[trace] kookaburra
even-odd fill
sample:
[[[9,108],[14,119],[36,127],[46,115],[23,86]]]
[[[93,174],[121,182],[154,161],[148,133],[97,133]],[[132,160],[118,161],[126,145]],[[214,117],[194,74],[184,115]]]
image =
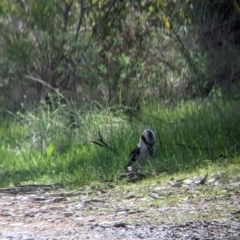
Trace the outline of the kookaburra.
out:
[[[146,160],[149,156],[152,157],[153,157],[154,149],[154,147],[156,139],[154,132],[150,129],[145,129],[142,134],[140,138],[139,142],[136,147],[132,150],[129,156],[128,163],[126,167],[129,172],[134,172],[132,173],[136,174],[140,172],[140,166],[143,165]]]

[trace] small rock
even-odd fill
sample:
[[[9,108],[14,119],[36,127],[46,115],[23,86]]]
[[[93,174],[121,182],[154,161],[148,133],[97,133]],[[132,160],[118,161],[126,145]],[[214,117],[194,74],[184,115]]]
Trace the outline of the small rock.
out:
[[[187,180],[184,180],[184,184],[189,185],[193,184],[194,183],[193,180],[189,179],[185,179]]]
[[[37,197],[33,196],[35,197],[30,197],[35,201],[45,201],[47,198],[44,196],[35,196]]]
[[[64,212],[64,216],[67,217],[69,217],[73,215],[73,213],[71,212]]]
[[[123,222],[117,222],[113,224],[113,227],[119,228],[122,227],[122,228],[126,227],[126,224]]]
[[[179,182],[181,181],[175,183],[171,186],[174,187],[181,187],[183,183],[184,182]]]
[[[67,198],[63,197],[57,197],[52,200],[54,202],[58,202],[67,201]]]
[[[216,182],[216,178],[212,178],[208,180],[208,184],[214,184],[212,183]]]
[[[159,195],[156,193],[152,193],[154,192],[150,193],[149,192],[149,197],[153,198],[154,199],[159,199]]]
[[[89,221],[87,222],[93,222],[97,220],[93,218],[91,218],[87,220]]]
[[[12,212],[8,211],[3,211],[1,214],[1,216],[12,216],[13,215]]]
[[[101,222],[103,223],[98,223],[98,226],[105,228],[108,228],[112,226],[112,224],[108,222]]]
[[[52,210],[60,210],[60,211],[64,209],[64,207],[62,206],[50,206],[49,209]]]
[[[124,198],[127,199],[131,199],[136,198],[136,196],[131,194],[132,195],[128,195],[127,197]]]
[[[25,214],[24,215],[28,217],[34,217],[36,215],[31,211],[27,211],[23,213]]]
[[[166,187],[157,187],[152,190],[154,191],[162,191],[166,189]]]
[[[16,227],[23,226],[25,224],[23,223],[15,223],[8,225],[11,227]]]

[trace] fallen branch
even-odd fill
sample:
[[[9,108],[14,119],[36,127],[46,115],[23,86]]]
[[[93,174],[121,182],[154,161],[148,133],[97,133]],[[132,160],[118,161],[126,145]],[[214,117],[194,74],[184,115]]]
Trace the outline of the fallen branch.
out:
[[[109,149],[114,152],[115,152],[115,150],[109,146],[108,147],[107,143],[105,143],[100,132],[101,131],[98,131],[99,139],[95,141],[92,141],[92,143],[102,147],[105,147]]]

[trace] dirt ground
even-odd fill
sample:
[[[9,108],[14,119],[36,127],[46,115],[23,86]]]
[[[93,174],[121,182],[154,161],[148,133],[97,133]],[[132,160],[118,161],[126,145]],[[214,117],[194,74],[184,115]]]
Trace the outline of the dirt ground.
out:
[[[73,191],[67,191],[63,189],[54,189],[50,186],[37,186],[31,185],[0,189],[0,239],[197,239],[240,239],[240,184],[237,180],[224,183],[209,180],[206,184],[200,186],[186,181],[178,185],[162,185],[157,182],[149,186],[130,184],[127,188],[123,186],[110,187],[103,189],[96,187],[87,187]]]

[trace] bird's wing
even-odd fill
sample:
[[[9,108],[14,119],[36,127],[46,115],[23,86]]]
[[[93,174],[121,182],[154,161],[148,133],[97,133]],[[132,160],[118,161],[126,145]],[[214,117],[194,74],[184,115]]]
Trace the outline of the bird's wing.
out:
[[[128,163],[127,167],[132,165],[137,159],[140,153],[140,147],[136,146],[131,152],[129,156]]]

